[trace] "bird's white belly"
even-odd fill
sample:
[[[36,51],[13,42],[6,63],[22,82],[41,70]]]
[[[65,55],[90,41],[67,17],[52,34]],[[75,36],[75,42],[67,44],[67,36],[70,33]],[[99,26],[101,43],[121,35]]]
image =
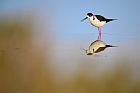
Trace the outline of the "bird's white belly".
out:
[[[93,51],[97,51],[100,47],[105,47],[105,45],[99,44],[95,45],[94,45],[91,47],[95,50]]]
[[[95,18],[95,19],[91,21],[90,19],[90,22],[91,24],[96,27],[101,27],[107,22],[103,21],[100,21]]]
[[[96,51],[101,47],[106,47],[106,44],[102,41],[97,40],[97,41],[92,44],[89,48],[91,50],[95,49],[93,50]]]

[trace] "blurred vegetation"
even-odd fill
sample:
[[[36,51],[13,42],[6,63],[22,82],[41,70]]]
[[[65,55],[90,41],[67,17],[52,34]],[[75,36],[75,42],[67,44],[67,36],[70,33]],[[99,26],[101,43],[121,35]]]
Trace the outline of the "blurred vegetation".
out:
[[[50,54],[50,47],[42,48],[40,47],[44,45],[37,45],[33,43],[34,39],[32,37],[34,33],[33,28],[33,21],[32,17],[26,16],[21,16],[17,17],[17,16],[9,20],[5,19],[5,20],[0,21],[0,93],[140,93],[140,79],[136,80],[133,79],[133,74],[129,68],[130,67],[123,66],[125,67],[117,67],[113,69],[110,71],[105,71],[102,75],[98,76],[96,76],[98,72],[92,75],[88,75],[90,73],[83,68],[85,66],[82,66],[77,74],[72,79],[65,81],[64,80],[59,78],[57,80],[57,75],[54,75],[54,74],[48,63],[53,61],[51,59],[53,55],[51,55]],[[82,61],[79,57],[79,61],[81,61],[82,63]],[[47,54],[45,53],[46,49],[47,50]],[[45,56],[49,54],[51,56]],[[20,19],[24,18],[24,20]],[[56,78],[56,80],[53,79]],[[45,37],[48,38],[50,37]],[[60,82],[55,82],[58,81]]]
[[[33,29],[33,18],[30,14],[30,16],[26,16],[18,15],[17,16],[10,18],[8,18],[8,21],[6,18],[1,20],[0,25],[0,93],[46,93],[46,91],[49,91],[51,85],[50,81],[51,83],[49,72],[47,69],[46,60],[47,62],[51,59],[49,58],[50,57],[46,58],[46,53],[42,51],[44,51],[41,47],[41,45],[35,46],[33,37],[34,32]],[[48,51],[50,50],[49,48]]]

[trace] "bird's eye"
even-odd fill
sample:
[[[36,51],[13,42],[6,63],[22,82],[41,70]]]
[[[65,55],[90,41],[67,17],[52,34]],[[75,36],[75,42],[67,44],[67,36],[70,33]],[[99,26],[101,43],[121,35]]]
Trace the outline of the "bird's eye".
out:
[[[92,15],[89,15],[90,18]]]
[[[90,17],[94,15],[92,13],[88,13],[86,14]]]

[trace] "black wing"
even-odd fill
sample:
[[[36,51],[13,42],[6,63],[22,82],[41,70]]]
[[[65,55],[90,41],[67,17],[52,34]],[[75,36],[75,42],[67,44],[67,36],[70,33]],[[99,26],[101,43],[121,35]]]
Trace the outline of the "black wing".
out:
[[[101,47],[95,51],[93,52],[96,53],[97,53],[102,51],[107,47]]]
[[[107,19],[104,17],[100,15],[95,15],[98,20],[102,21],[106,21]]]

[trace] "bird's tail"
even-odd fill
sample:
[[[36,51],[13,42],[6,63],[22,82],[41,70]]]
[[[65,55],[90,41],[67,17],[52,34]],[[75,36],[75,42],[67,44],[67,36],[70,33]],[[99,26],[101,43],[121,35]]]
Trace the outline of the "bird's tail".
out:
[[[106,47],[116,47],[118,46],[106,45]]]
[[[106,23],[112,21],[117,20],[119,19],[108,19],[107,18]]]

